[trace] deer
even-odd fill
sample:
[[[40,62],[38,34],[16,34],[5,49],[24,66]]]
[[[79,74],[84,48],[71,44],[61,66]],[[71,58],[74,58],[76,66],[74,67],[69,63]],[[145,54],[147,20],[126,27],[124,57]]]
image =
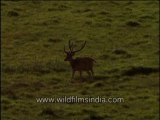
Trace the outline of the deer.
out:
[[[85,42],[81,45],[80,49],[76,50],[74,50],[74,46],[75,46],[72,41],[72,43],[71,43],[70,39],[68,43],[69,49],[69,51],[66,51],[65,45],[64,48],[64,53],[66,53],[66,59],[65,57],[64,61],[68,61],[70,64],[72,69],[72,73],[71,82],[74,78],[75,72],[78,71],[80,75],[80,79],[82,79],[82,73],[83,71],[87,72],[90,78],[92,77],[92,80],[94,75],[93,66],[94,62],[96,62],[93,58],[89,57],[76,57],[74,60],[73,55],[74,57],[75,53],[79,52],[85,47],[86,43],[86,41],[83,41]]]

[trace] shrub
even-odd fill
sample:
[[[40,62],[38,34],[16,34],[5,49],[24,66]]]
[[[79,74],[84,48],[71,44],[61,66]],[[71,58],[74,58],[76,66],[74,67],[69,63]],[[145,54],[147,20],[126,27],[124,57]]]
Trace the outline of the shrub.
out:
[[[140,23],[135,21],[130,21],[126,22],[126,25],[132,27],[136,27],[140,26]]]
[[[9,17],[15,17],[19,16],[19,13],[15,11],[9,11],[8,14]]]

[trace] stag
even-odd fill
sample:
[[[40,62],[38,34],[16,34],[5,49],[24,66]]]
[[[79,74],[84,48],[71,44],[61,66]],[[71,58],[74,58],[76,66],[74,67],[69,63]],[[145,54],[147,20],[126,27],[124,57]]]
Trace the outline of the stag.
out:
[[[63,60],[65,61],[69,61],[72,68],[72,76],[71,80],[75,79],[74,78],[75,72],[78,71],[80,75],[80,78],[82,78],[82,73],[83,71],[87,72],[90,78],[92,77],[93,80],[94,71],[93,73],[93,63],[96,61],[92,58],[88,57],[78,57],[74,59],[73,57],[75,54],[76,53],[80,51],[85,47],[86,43],[86,41],[84,42],[80,48],[81,49],[75,50],[74,49],[74,45],[72,41],[72,44],[70,40],[68,43],[69,47],[69,51],[66,51],[65,46],[64,47],[64,51],[66,54],[67,55],[65,59]]]

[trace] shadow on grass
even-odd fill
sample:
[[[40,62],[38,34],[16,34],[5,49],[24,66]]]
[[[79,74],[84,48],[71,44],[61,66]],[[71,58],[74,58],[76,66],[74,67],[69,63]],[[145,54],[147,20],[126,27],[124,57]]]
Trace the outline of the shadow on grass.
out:
[[[139,27],[140,25],[140,23],[136,21],[130,21],[126,22],[126,25],[130,27]]]
[[[78,115],[82,115],[82,114],[86,116],[80,119],[83,120],[104,120],[109,119],[112,117],[106,114],[102,115],[91,109],[83,108],[85,109],[83,109],[79,112],[74,111],[67,114],[67,115],[71,116]]]
[[[79,83],[95,83],[95,85],[94,85],[95,87],[103,86],[102,83],[100,81],[108,80],[109,78],[108,76],[103,76],[103,75],[96,75],[96,76],[94,76],[93,78],[91,78],[87,76],[81,78],[79,77],[74,78],[74,80],[71,81],[71,83],[76,83],[79,82]],[[99,84],[98,81],[99,81]],[[95,83],[96,82],[96,83]]]
[[[105,120],[103,119],[107,118],[107,114],[106,116],[104,115],[99,115],[97,112],[90,109],[84,109],[80,112],[83,114],[87,114],[87,117],[83,119],[86,120]]]
[[[46,108],[44,108],[39,114],[40,116],[49,117],[57,118],[57,119],[61,117],[57,114],[57,111],[55,111],[52,109],[48,107]]]
[[[121,75],[124,76],[134,76],[140,74],[144,75],[148,75],[152,73],[156,73],[160,71],[159,70],[158,68],[146,67],[139,66],[137,67],[132,67],[127,70],[124,70]]]
[[[94,75],[94,80],[97,80],[95,81],[100,80],[105,80],[109,79],[109,77],[104,75],[96,75],[95,77]]]

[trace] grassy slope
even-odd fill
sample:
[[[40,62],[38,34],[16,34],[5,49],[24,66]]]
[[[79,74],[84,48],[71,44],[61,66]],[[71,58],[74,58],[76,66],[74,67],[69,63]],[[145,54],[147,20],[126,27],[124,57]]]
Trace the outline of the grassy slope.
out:
[[[158,65],[158,45],[159,35],[158,28],[159,24],[158,15],[158,2],[145,1],[129,2],[93,2],[56,2],[52,1],[44,2],[2,2],[2,72],[2,120],[18,120],[23,119],[27,120],[62,119],[66,118],[76,120],[89,119],[93,120],[97,119],[126,120],[158,120],[158,93],[158,72],[156,72]],[[63,61],[64,57],[63,48],[64,44],[67,44],[68,40],[72,40],[77,43],[82,40],[88,41],[85,49],[76,56],[90,56],[97,60],[95,67],[95,81],[79,83],[78,80],[73,83],[70,82],[70,66]],[[126,103],[112,104],[44,104],[36,103],[35,97],[45,97],[62,96],[64,95],[93,96],[124,97]],[[141,74],[139,68],[143,68],[147,75]],[[132,71],[134,74],[128,77],[128,72]],[[13,11],[19,14],[14,16]],[[132,67],[136,67],[135,71]],[[45,112],[47,110],[52,112]]]

